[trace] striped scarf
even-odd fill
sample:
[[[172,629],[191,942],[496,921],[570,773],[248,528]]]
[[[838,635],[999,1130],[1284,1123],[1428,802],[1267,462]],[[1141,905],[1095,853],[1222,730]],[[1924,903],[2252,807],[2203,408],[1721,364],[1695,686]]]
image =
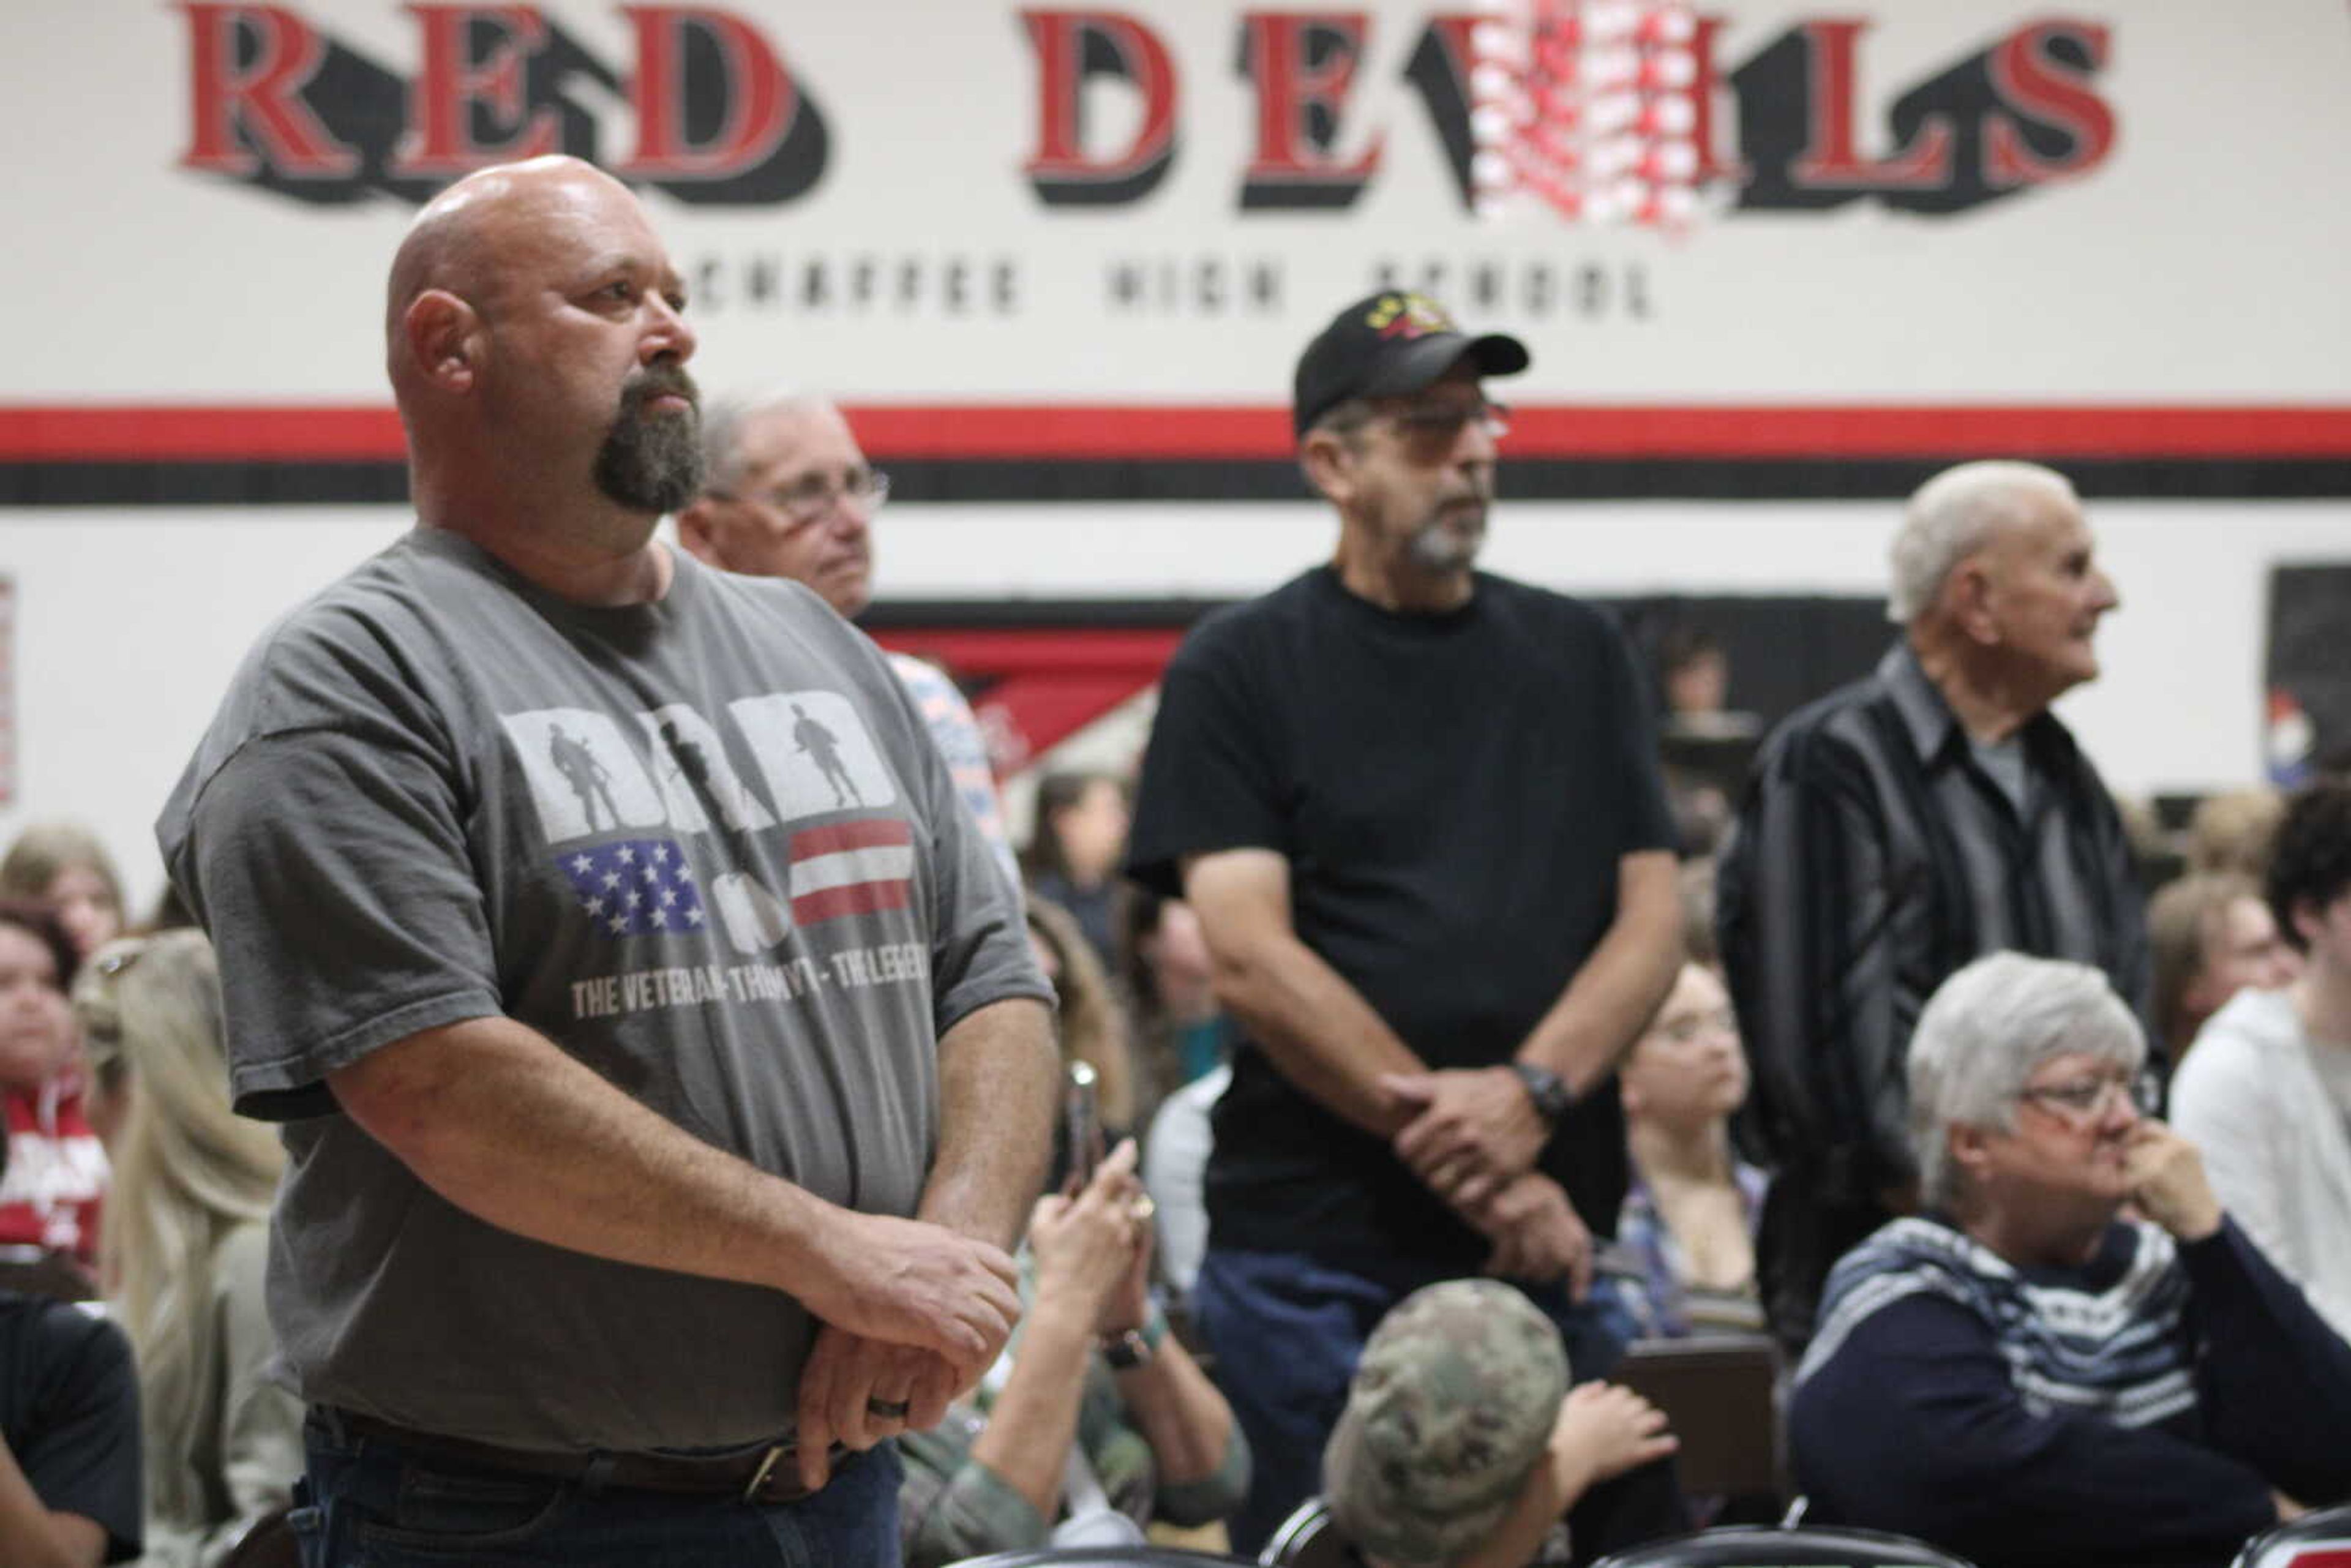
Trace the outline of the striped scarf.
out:
[[[1888,1223],[1840,1260],[1827,1281],[1816,1334],[1796,1374],[1799,1384],[1835,1355],[1854,1329],[1890,1303],[1924,1292],[1957,1302],[1990,1326],[2024,1406],[2035,1416],[2087,1415],[2133,1429],[2159,1424],[2196,1406],[2192,1346],[2184,1316],[2190,1291],[2170,1236],[2150,1224],[2116,1222],[2091,1265],[2080,1270],[2038,1270],[2031,1281],[1993,1252],[1944,1222],[1904,1218]]]

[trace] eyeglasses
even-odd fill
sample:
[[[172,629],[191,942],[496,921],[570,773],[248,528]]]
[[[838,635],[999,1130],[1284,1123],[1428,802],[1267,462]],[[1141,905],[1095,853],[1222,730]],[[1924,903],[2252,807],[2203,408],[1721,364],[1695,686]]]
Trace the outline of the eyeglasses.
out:
[[[823,476],[810,475],[790,486],[750,495],[713,488],[705,492],[715,499],[766,506],[797,527],[812,523],[844,503],[855,505],[870,516],[885,503],[892,488],[889,475],[880,470],[862,468],[851,472],[838,485]]]
[[[2127,1078],[2114,1076],[2086,1078],[2059,1084],[2027,1088],[2019,1092],[2018,1100],[2036,1102],[2076,1123],[2088,1124],[2107,1113],[2117,1097],[2125,1098],[2139,1115],[2153,1115],[2159,1107],[2160,1094],[2157,1081],[2152,1073],[2141,1072]]]
[[[1474,420],[1489,438],[1499,440],[1508,434],[1510,410],[1503,403],[1481,398],[1474,402],[1417,405],[1385,413],[1383,416],[1409,442],[1449,448]]]

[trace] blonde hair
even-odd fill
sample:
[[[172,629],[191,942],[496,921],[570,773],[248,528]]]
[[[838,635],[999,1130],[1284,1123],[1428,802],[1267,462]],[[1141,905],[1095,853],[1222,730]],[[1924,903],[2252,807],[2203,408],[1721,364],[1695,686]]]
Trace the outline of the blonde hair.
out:
[[[74,1009],[85,1034],[94,1076],[119,1070],[134,1087],[112,1154],[113,1177],[100,1243],[100,1266],[118,1315],[137,1353],[146,1440],[157,1451],[187,1454],[198,1444],[193,1422],[204,1392],[194,1386],[215,1250],[235,1228],[266,1218],[284,1157],[274,1130],[235,1115],[230,1105],[218,973],[210,944],[199,930],[174,931],[108,944],[83,968],[73,992]]]
[[[2275,833],[2287,808],[2283,795],[2275,789],[2258,786],[2210,795],[2197,804],[2189,821],[2188,858],[2189,869],[2196,872],[2234,872],[2258,882],[2266,874]]]
[[[21,831],[0,862],[0,895],[46,900],[57,878],[66,871],[78,868],[92,871],[104,885],[119,915],[126,911],[121,884],[115,867],[99,838],[88,829],[72,822],[54,821],[29,825]]]
[[[2187,994],[2208,967],[2208,946],[2228,911],[2239,899],[2262,900],[2261,889],[2248,877],[2233,872],[2201,872],[2179,878],[2162,887],[2149,903],[2147,915],[2154,979],[2154,1019],[2162,1040],[2175,1064],[2194,1038],[2186,1031]]]
[[[1057,904],[1031,895],[1026,902],[1029,927],[1051,949],[1060,969],[1054,982],[1058,1007],[1058,1033],[1065,1062],[1084,1061],[1096,1071],[1098,1105],[1105,1125],[1131,1130],[1139,1107],[1134,1061],[1123,1014],[1112,989],[1106,971],[1071,915]]]

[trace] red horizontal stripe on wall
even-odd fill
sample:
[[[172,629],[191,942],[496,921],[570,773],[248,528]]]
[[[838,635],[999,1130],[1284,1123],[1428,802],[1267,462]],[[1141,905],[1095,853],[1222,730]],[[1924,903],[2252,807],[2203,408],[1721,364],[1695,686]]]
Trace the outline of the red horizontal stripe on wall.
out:
[[[0,405],[0,461],[154,462],[405,461],[404,436],[396,413],[388,406],[81,406],[34,407]]]
[[[2137,459],[2321,459],[2351,457],[2351,406],[2017,405],[1686,405],[1637,407],[1552,405],[1518,407],[1503,446],[1506,456],[1608,460],[1936,459],[1987,455]],[[878,460],[1086,460],[1184,461],[1286,460],[1293,451],[1287,410],[1275,406],[1010,405],[917,406],[872,403],[847,408],[865,447]],[[0,462],[400,462],[405,457],[402,428],[390,407],[258,405],[0,406]]]

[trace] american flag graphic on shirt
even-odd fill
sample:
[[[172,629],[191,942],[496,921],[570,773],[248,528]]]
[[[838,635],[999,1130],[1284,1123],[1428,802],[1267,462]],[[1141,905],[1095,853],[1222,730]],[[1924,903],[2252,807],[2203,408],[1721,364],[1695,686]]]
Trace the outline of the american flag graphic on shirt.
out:
[[[914,861],[910,823],[897,818],[869,818],[829,824],[792,833],[789,845],[789,904],[794,924],[804,925],[850,915],[903,908],[910,902]]]
[[[597,931],[607,938],[701,930],[708,917],[686,856],[678,841],[663,837],[614,841],[567,850],[556,861],[575,891],[580,907]]]

